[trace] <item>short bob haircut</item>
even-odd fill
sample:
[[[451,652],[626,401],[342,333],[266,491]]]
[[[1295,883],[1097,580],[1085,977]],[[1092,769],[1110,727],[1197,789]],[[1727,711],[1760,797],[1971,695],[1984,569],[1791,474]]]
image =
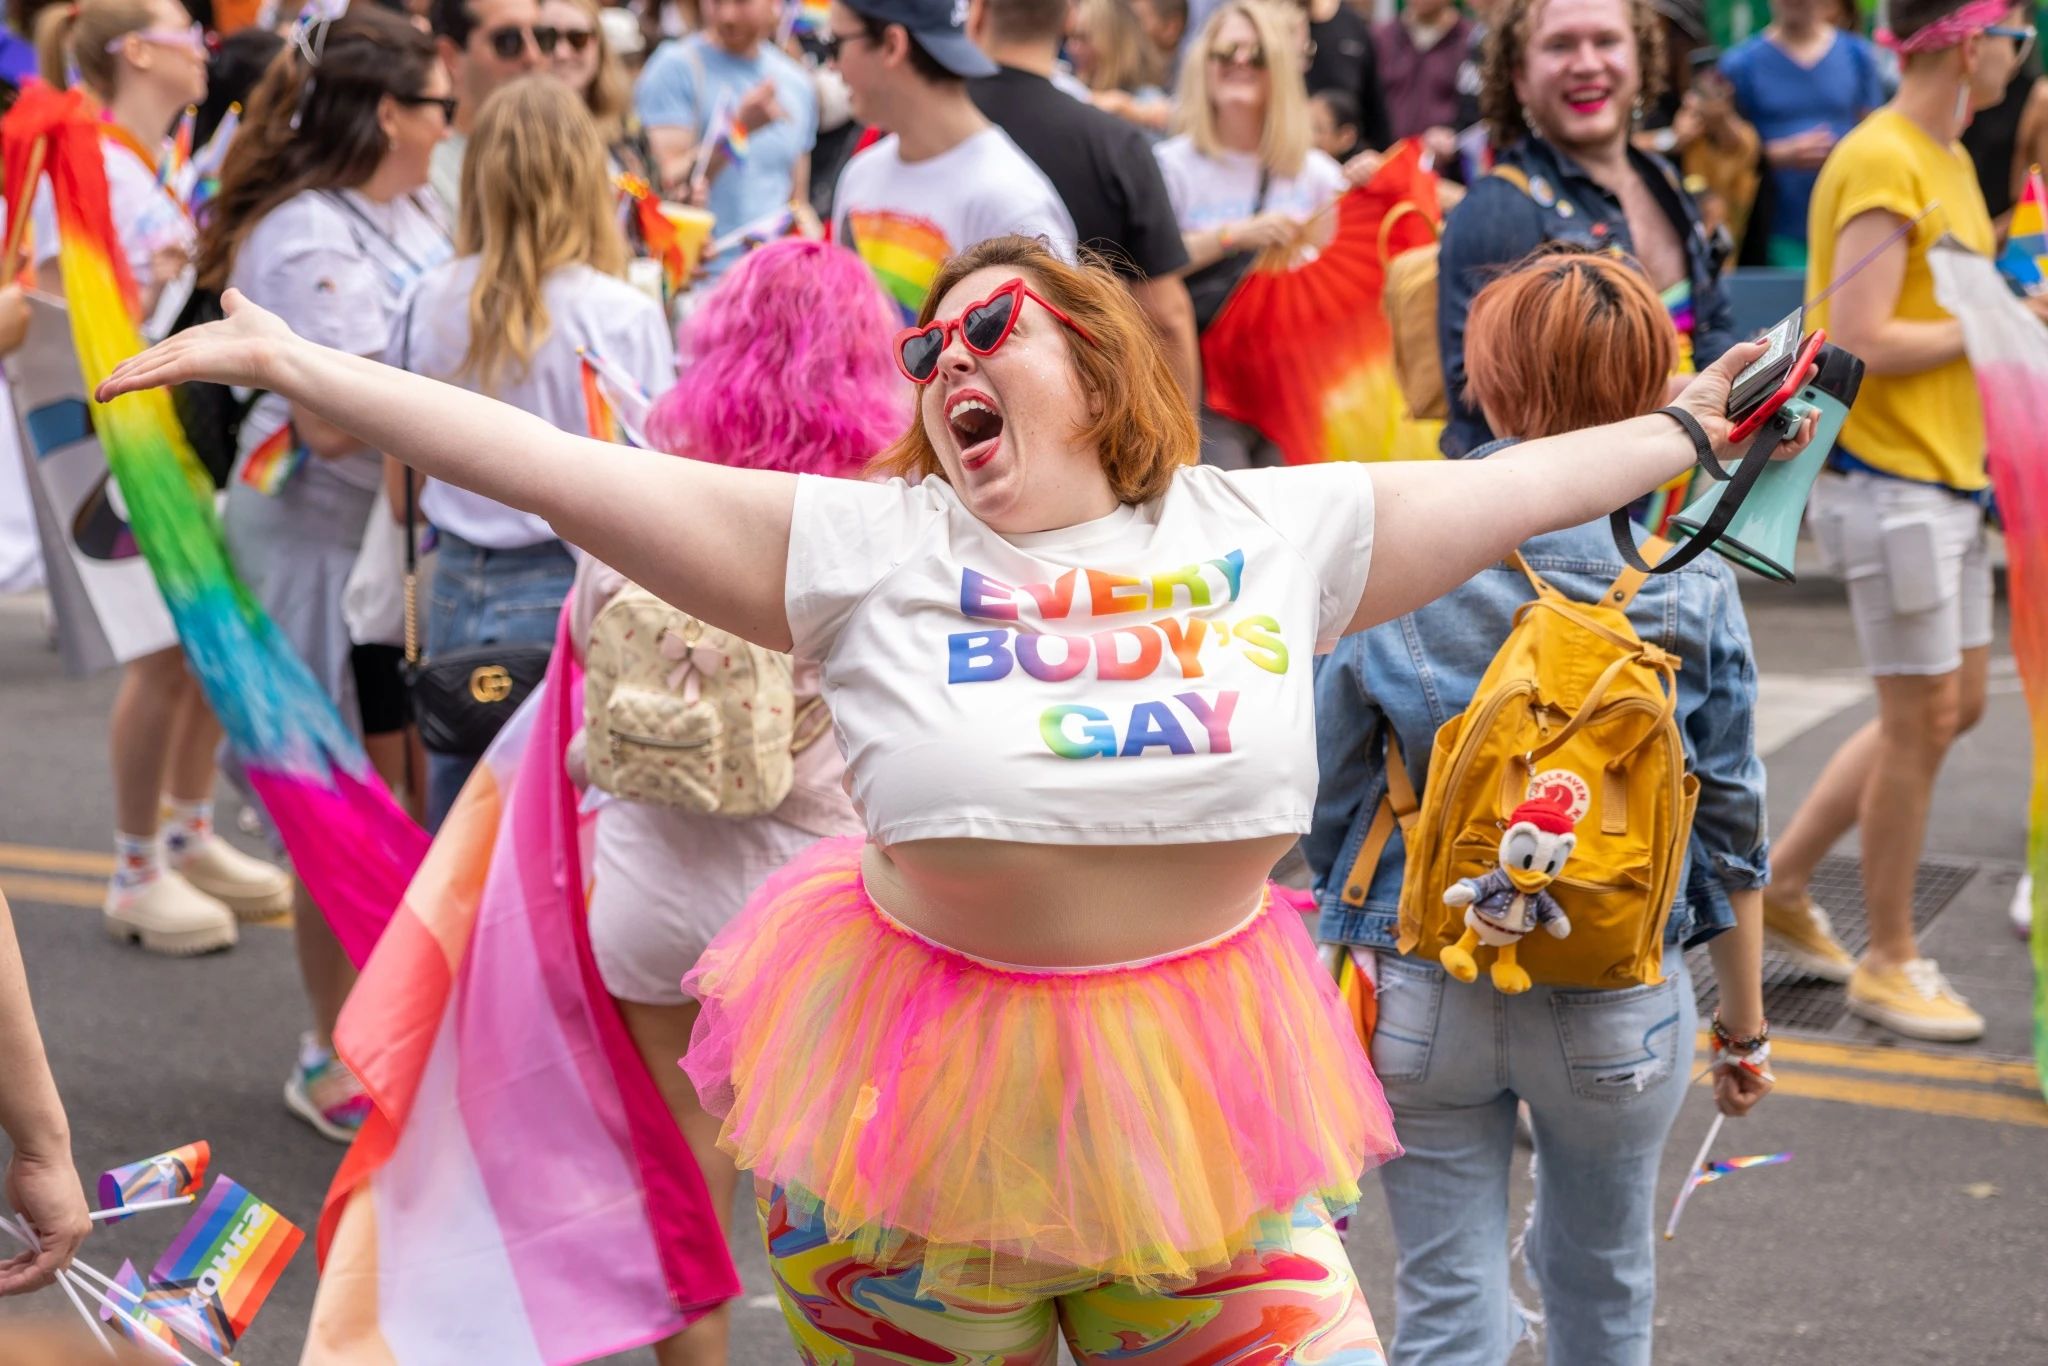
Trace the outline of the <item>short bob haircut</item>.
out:
[[[932,322],[939,301],[966,276],[988,267],[1009,267],[1094,338],[1092,345],[1068,329],[1061,328],[1090,407],[1080,439],[1094,445],[1116,496],[1125,504],[1145,503],[1165,494],[1179,466],[1196,463],[1200,438],[1190,404],[1173,376],[1150,325],[1116,275],[1093,256],[1077,267],[1061,260],[1040,241],[1012,235],[989,239],[949,260],[933,282],[919,317],[919,326]],[[882,476],[943,477],[943,471],[921,417],[921,413],[904,436],[877,459],[873,470]]]
[[[1626,258],[1556,244],[1532,255],[1481,290],[1470,307],[1466,336],[1467,400],[1484,411],[1501,436],[1538,438],[1641,416],[1658,408],[1677,360],[1676,334],[1665,306],[1640,269]]]

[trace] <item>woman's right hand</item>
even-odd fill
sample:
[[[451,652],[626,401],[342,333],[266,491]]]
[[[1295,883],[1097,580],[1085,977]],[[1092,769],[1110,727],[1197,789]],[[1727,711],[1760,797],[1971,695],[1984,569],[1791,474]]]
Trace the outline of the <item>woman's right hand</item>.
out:
[[[104,403],[123,393],[195,381],[268,390],[279,390],[278,377],[283,356],[298,338],[281,319],[249,302],[239,290],[228,289],[222,297],[225,320],[185,330],[120,363],[96,391],[97,400]]]
[[[1230,231],[1231,249],[1236,250],[1260,251],[1284,245],[1293,239],[1300,226],[1299,222],[1290,216],[1276,211],[1268,211],[1237,223]]]

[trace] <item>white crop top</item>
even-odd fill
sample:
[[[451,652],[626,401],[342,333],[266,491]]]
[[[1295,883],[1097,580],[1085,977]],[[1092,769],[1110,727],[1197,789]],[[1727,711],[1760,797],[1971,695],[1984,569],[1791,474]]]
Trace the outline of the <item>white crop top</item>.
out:
[[[972,837],[1033,843],[1146,844],[1195,843],[1307,831],[1317,784],[1310,655],[1331,648],[1355,614],[1367,575],[1375,520],[1371,476],[1363,464],[1336,464],[1225,473],[1206,466],[1181,469],[1165,496],[1068,529],[1003,537],[974,518],[943,479],[875,484],[804,475],[795,498],[785,600],[797,656],[819,662],[857,805],[872,837],[885,844],[925,838]]]

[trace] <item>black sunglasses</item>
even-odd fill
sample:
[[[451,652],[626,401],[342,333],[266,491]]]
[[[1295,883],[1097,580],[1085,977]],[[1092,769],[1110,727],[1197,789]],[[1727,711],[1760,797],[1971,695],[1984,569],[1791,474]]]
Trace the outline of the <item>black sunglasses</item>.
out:
[[[515,60],[522,54],[529,36],[536,50],[544,57],[552,54],[561,36],[560,30],[550,25],[536,25],[529,27],[511,25],[487,31],[484,36],[495,56],[504,61]]]
[[[841,33],[828,31],[827,36],[817,41],[816,46],[823,60],[829,62],[837,62],[842,46],[847,43],[858,41],[873,41],[876,35],[866,32]]]
[[[581,54],[589,48],[595,37],[595,31],[589,28],[577,29],[564,28],[559,30],[559,39],[566,44],[573,53]]]
[[[435,106],[442,111],[445,121],[452,126],[455,122],[459,100],[455,97],[440,97],[424,95],[408,95],[400,94],[392,97],[400,103],[414,107]]]

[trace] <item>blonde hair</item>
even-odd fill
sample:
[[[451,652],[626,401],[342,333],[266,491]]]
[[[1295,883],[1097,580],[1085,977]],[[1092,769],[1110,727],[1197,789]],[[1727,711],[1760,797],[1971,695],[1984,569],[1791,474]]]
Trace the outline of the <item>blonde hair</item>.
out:
[[[1210,90],[1209,57],[1224,24],[1234,15],[1242,16],[1252,25],[1266,62],[1268,96],[1259,150],[1260,164],[1275,175],[1288,178],[1300,173],[1312,144],[1312,128],[1305,81],[1293,32],[1294,14],[1262,0],[1231,0],[1211,16],[1184,59],[1180,83],[1179,125],[1203,155],[1213,157],[1226,152],[1218,135]]]
[[[588,90],[582,93],[585,104],[607,146],[620,141],[628,135],[633,106],[633,83],[618,55],[611,47],[603,25],[601,0],[566,0],[585,13],[591,20],[598,63],[596,73]]]
[[[114,95],[121,64],[118,54],[108,48],[126,36],[149,28],[154,17],[148,0],[83,0],[78,4],[51,5],[36,16],[33,35],[41,78],[56,90],[67,89],[73,66],[88,92],[104,102]]]
[[[583,265],[612,276],[623,276],[629,254],[614,211],[605,145],[581,98],[553,76],[535,73],[507,84],[484,101],[464,157],[456,246],[459,254],[481,257],[469,304],[470,340],[458,372],[472,376],[485,391],[492,391],[510,368],[523,378],[552,327],[543,292],[548,275],[564,266]]]
[[[1119,90],[1133,92],[1155,83],[1153,51],[1127,0],[1077,0],[1078,17],[1085,26],[1096,55],[1096,65],[1086,81],[1091,91]]]

